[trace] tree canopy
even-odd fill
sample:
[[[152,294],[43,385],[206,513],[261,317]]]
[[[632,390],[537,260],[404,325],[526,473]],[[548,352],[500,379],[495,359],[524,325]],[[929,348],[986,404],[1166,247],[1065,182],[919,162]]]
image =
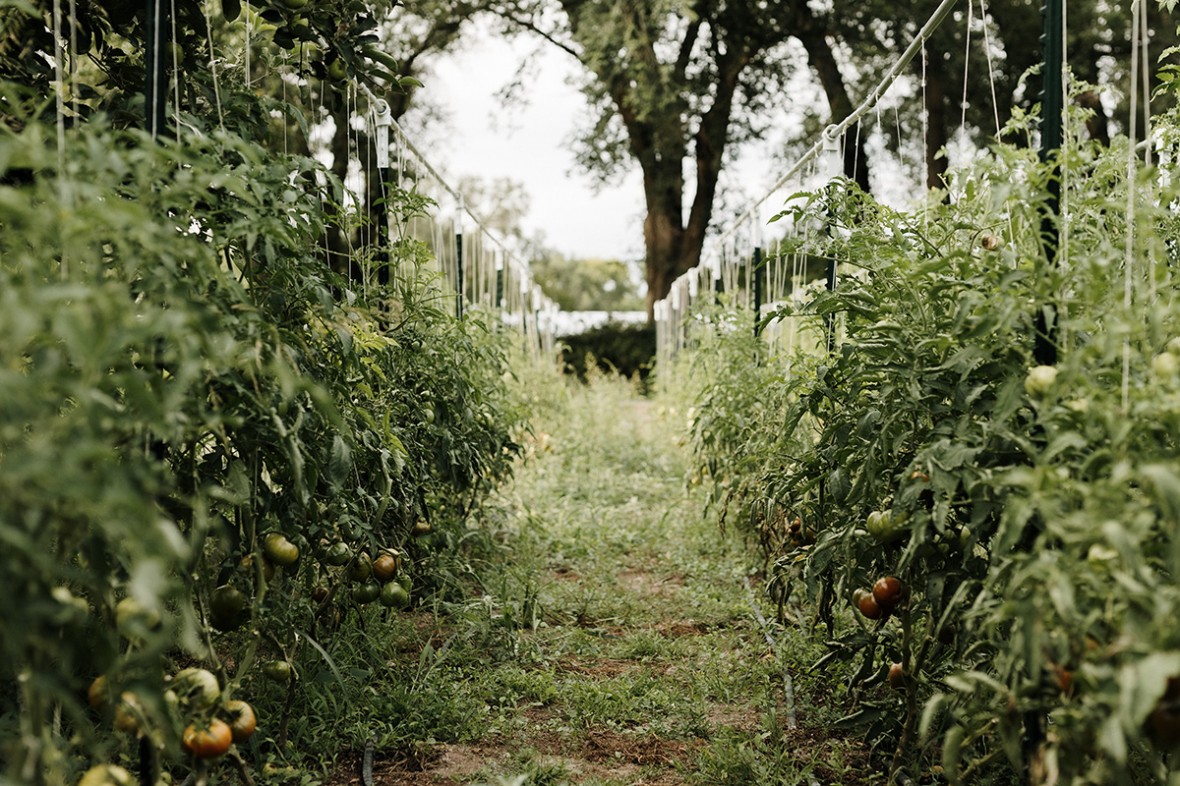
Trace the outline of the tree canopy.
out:
[[[672,280],[699,261],[718,198],[718,176],[732,150],[746,141],[763,136],[784,111],[814,116],[811,99],[792,95],[788,85],[796,74],[808,72],[826,96],[827,123],[845,118],[914,36],[938,4],[936,0],[905,4],[837,0],[821,6],[798,0],[770,3],[753,0],[657,0],[645,4],[622,0],[489,0],[486,6],[512,30],[537,34],[579,61],[585,68],[584,92],[594,118],[583,132],[576,159],[588,171],[608,180],[633,161],[642,170],[646,213],[644,232],[649,305],[666,294]],[[1040,61],[1041,3],[1030,0],[995,0],[958,9],[928,41],[924,55],[911,66],[919,106],[907,104],[904,139],[890,139],[892,145],[918,140],[928,186],[940,187],[947,164],[940,152],[959,126],[977,143],[983,143],[1017,111],[1030,111],[1039,96],[1039,78],[1028,71]],[[1099,0],[1070,4],[1069,65],[1078,79],[1127,95],[1130,11]],[[862,135],[852,128],[844,138],[845,173],[868,191],[872,161],[866,157]],[[1151,25],[1157,48],[1173,42],[1175,25],[1169,15],[1153,8]],[[1096,116],[1089,126],[1094,139],[1105,140],[1107,112],[1096,94],[1083,97]]]
[[[647,212],[644,224],[648,307],[667,292],[672,279],[698,263],[717,197],[718,179],[731,146],[761,135],[770,124],[794,69],[802,66],[791,34],[812,14],[805,2],[767,4],[755,1],[659,0],[650,3],[531,0],[503,0],[490,6],[512,28],[538,34],[575,58],[586,68],[587,77],[582,87],[596,118],[582,137],[577,159],[586,169],[608,179],[628,160],[634,160],[641,170]],[[848,98],[830,47],[816,39],[814,57],[831,63],[834,77],[824,88]]]

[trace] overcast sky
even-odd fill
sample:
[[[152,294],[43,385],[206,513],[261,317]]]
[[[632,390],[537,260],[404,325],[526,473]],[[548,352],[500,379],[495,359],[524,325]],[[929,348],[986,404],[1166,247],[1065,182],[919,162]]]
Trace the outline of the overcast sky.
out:
[[[423,77],[426,100],[440,112],[442,121],[410,116],[407,124],[413,133],[423,135],[423,151],[453,184],[466,175],[486,180],[507,176],[524,184],[532,206],[525,223],[528,234],[543,231],[548,245],[574,256],[632,259],[642,257],[642,193],[637,169],[618,185],[596,192],[593,178],[577,171],[570,143],[583,107],[581,96],[569,82],[578,65],[567,55],[551,47],[544,48],[527,90],[527,103],[505,109],[497,93],[511,80],[523,56],[537,48],[535,43],[519,39],[511,42],[473,30],[460,51],[435,60],[430,72]]]

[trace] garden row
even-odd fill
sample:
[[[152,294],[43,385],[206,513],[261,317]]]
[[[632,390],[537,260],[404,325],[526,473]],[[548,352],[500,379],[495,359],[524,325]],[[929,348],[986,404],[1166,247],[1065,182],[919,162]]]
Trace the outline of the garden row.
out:
[[[769,588],[782,609],[805,598],[830,652],[815,668],[835,670],[849,685],[846,726],[862,729],[887,768],[924,782],[1153,784],[1175,782],[1173,754],[1180,742],[1180,642],[1174,620],[1180,597],[1180,326],[1174,183],[1140,163],[1129,183],[1127,139],[1108,149],[1074,138],[1061,156],[1068,216],[1059,266],[1047,266],[1039,239],[1050,171],[1026,146],[1005,145],[953,176],[948,197],[914,213],[895,213],[840,180],[796,203],[781,219],[797,226],[828,226],[793,252],[840,261],[838,287],[801,289],[772,316],[812,330],[794,352],[769,355],[749,320],[722,308],[699,315],[686,364],[699,396],[690,426],[701,479],[712,484],[729,520],[760,541],[767,559]],[[1045,366],[1035,356],[1038,316],[1051,306],[1057,314],[1058,362]],[[1177,137],[1175,116],[1155,130],[1166,153]],[[1026,118],[1006,129],[1010,140],[1032,133]],[[820,351],[832,331],[834,350]]]
[[[369,645],[402,610],[465,588],[470,570],[460,551],[470,513],[512,465],[524,419],[505,372],[514,341],[494,315],[473,311],[460,321],[421,244],[394,236],[387,260],[400,271],[386,286],[348,271],[373,270],[373,249],[359,248],[348,262],[326,260],[361,223],[338,178],[311,157],[285,154],[273,126],[297,121],[261,89],[205,69],[191,73],[173,138],[149,139],[118,81],[142,66],[141,19],[112,29],[102,15],[131,12],[79,3],[91,63],[77,72],[96,81],[58,109],[57,128],[32,71],[0,84],[0,455],[0,575],[8,609],[0,618],[0,744],[4,774],[16,782],[101,784],[206,777],[273,775],[275,763],[316,753],[315,744],[359,744],[365,732],[347,726],[363,708],[334,704],[358,693],[375,666]],[[425,204],[416,194],[393,192],[384,199],[397,227]],[[181,3],[178,27],[200,45],[200,4]]]

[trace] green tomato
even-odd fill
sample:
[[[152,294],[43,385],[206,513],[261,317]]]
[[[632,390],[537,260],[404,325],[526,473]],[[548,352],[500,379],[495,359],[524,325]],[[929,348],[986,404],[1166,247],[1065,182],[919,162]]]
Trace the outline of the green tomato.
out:
[[[137,638],[149,631],[154,630],[160,626],[161,620],[160,614],[156,609],[146,606],[131,595],[120,600],[116,605],[115,612],[117,629],[124,636],[128,638]]]
[[[370,603],[377,599],[381,593],[381,586],[372,582],[355,585],[351,592],[351,596],[354,602],[363,605]]]
[[[338,58],[328,64],[327,73],[328,78],[335,82],[345,82],[348,78],[348,71],[342,59]]]
[[[888,543],[894,541],[903,533],[906,520],[905,516],[894,516],[891,511],[872,511],[866,519],[866,531],[879,543]]]
[[[272,660],[263,664],[261,668],[264,675],[273,681],[285,684],[290,681],[293,673],[290,663],[284,660]]]
[[[324,555],[324,563],[331,566],[338,567],[347,564],[352,558],[352,551],[346,543],[342,542],[337,542],[329,546]]]
[[[1152,359],[1151,365],[1153,374],[1157,377],[1162,378],[1174,378],[1180,370],[1180,356],[1169,351],[1155,355]]]
[[[127,770],[121,766],[108,764],[100,764],[88,769],[79,781],[77,786],[132,786],[137,782]]]
[[[290,566],[298,561],[300,553],[297,546],[280,533],[273,532],[266,535],[263,546],[264,554],[269,561],[275,564],[286,567]]]
[[[380,603],[384,606],[394,608],[404,608],[408,606],[410,601],[410,596],[406,589],[397,581],[391,581],[381,588],[379,599]]]
[[[171,683],[171,688],[176,694],[181,704],[201,709],[211,706],[217,701],[221,694],[220,686],[216,677],[206,669],[198,668],[186,668],[176,674]]]
[[[371,559],[367,553],[363,552],[357,555],[347,572],[347,577],[351,580],[358,582],[365,582],[372,574],[372,563]]]
[[[1056,367],[1047,365],[1039,365],[1029,369],[1024,382],[1024,388],[1027,394],[1033,397],[1040,397],[1047,393],[1054,383],[1058,373]]]
[[[231,585],[223,585],[218,587],[211,593],[210,602],[210,622],[214,628],[220,631],[230,631],[238,628],[248,619],[249,615],[247,609],[248,600],[244,594]]]

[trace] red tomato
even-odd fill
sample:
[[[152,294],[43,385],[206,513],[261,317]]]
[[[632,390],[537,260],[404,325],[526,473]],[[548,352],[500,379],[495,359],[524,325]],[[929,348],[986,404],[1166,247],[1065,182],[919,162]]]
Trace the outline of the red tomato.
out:
[[[900,580],[895,577],[889,576],[877,580],[872,589],[872,597],[881,608],[889,611],[896,607],[902,598],[904,589]]]

